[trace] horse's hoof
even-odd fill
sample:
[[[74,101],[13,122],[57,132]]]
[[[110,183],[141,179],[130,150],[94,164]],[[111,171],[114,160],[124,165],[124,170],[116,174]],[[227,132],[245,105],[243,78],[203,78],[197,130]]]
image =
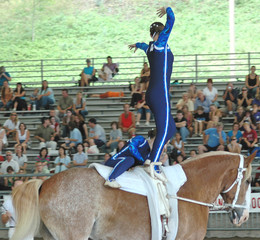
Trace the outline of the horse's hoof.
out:
[[[111,181],[107,181],[104,183],[104,187],[105,186],[113,188],[121,188],[121,186],[118,182],[114,181],[109,182]]]

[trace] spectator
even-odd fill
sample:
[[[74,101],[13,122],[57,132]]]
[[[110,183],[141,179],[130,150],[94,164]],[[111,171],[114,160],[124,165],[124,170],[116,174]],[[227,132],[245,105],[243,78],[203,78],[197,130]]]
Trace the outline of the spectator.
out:
[[[43,167],[43,168],[48,169],[49,167],[50,160],[50,156],[48,154],[48,149],[46,147],[42,147],[44,148],[41,148],[39,154],[36,159],[36,162],[41,162]]]
[[[175,136],[175,139],[173,139],[171,144],[172,144],[174,148],[177,152],[177,155],[181,155],[180,154],[184,156],[185,158],[186,153],[185,155],[184,146],[184,142],[182,140],[180,133],[177,132]]]
[[[204,131],[203,134],[203,145],[198,146],[199,155],[205,152],[214,151],[224,151],[225,147],[224,146],[226,142],[226,134],[223,130],[223,123],[221,123],[219,122],[216,127],[217,128],[210,128]]]
[[[219,105],[219,104],[217,100],[218,96],[218,90],[214,87],[213,86],[213,81],[210,77],[207,81],[207,87],[203,89],[203,94],[204,94],[206,98],[210,100],[212,104],[215,104],[218,109]]]
[[[211,104],[210,107],[209,117],[209,121],[207,125],[207,129],[210,128],[214,127],[214,122],[218,122],[219,122],[219,119],[220,120],[222,116],[222,112],[217,108],[215,104]],[[218,120],[217,121],[216,120],[215,116],[216,117],[217,117]],[[215,119],[215,121],[213,120]]]
[[[88,157],[87,153],[84,152],[84,145],[80,143],[80,144],[77,145],[77,152],[73,157],[73,165],[76,167],[82,168],[86,168],[87,167]]]
[[[93,145],[93,140],[95,144],[99,148],[105,144],[106,142],[106,135],[104,130],[103,127],[98,124],[97,125],[96,119],[92,118],[90,118],[88,122],[89,126],[90,127],[87,141],[88,141],[90,145]]]
[[[131,107],[135,107],[135,106],[139,100],[140,101],[142,98],[143,86],[144,85],[140,83],[140,78],[138,77],[136,77],[134,81],[135,81],[135,84],[131,84],[130,86],[131,94],[131,101],[130,105]]]
[[[254,67],[253,65],[251,68],[251,73],[247,75],[245,80],[245,84],[248,90],[248,93],[253,97],[255,97],[257,89],[259,85],[259,76],[255,73],[256,69],[255,65]]]
[[[140,124],[140,120],[143,114],[145,114],[145,116],[146,120],[145,125],[148,126],[150,125],[151,111],[149,107],[146,103],[145,98],[145,93],[142,93],[142,100],[138,101],[137,106],[136,104],[137,114],[137,119],[136,126],[139,126]]]
[[[84,120],[82,116],[83,115],[77,115],[74,117],[74,121],[76,125],[76,128],[78,128],[82,136],[83,141],[87,139],[88,137],[88,130],[87,125]]]
[[[241,92],[238,96],[238,106],[242,106],[242,107],[246,108],[251,105],[253,100],[251,96],[248,92],[246,87],[243,87],[242,90],[242,94]]]
[[[237,136],[232,136],[231,139],[230,143],[227,145],[228,151],[234,153],[239,153],[240,155],[242,147],[242,146],[238,141],[236,137]]]
[[[15,180],[15,177],[5,177],[4,180],[4,185],[7,187],[12,187]],[[10,175],[14,174],[14,169],[10,166],[8,166],[7,169],[7,174],[11,174]]]
[[[122,133],[121,129],[118,128],[118,122],[113,121],[111,124],[112,131],[111,129],[110,134],[110,138],[108,142],[107,141],[106,146],[110,148],[110,151],[112,151],[116,149],[117,149],[119,140],[123,139],[122,138]]]
[[[2,155],[2,152],[3,148],[8,146],[8,143],[5,129],[3,129],[3,125],[4,124],[0,123],[0,155]]]
[[[188,106],[186,105],[185,104],[182,108],[182,110],[184,117],[187,121],[187,127],[189,131],[189,136],[192,137],[193,129],[193,116],[192,111],[191,113],[188,109]]]
[[[199,90],[197,93],[197,97],[195,101],[194,108],[196,112],[198,110],[196,109],[200,106],[202,106],[204,110],[205,113],[209,113],[210,107],[210,105],[213,103],[205,96],[204,96],[203,92]]]
[[[76,148],[76,147],[78,144],[83,142],[82,140],[82,136],[78,128],[76,128],[76,125],[74,121],[70,121],[72,122],[69,122],[68,127],[70,132],[70,136],[69,138],[65,138],[65,144],[62,144],[63,147],[67,149],[69,149]]]
[[[50,172],[48,168],[44,167],[43,163],[41,162],[37,162],[35,163],[36,169],[34,172],[34,174],[49,174]],[[40,179],[44,181],[50,177],[46,176],[38,176],[36,177],[32,177],[32,179]]]
[[[247,108],[246,111],[245,111],[243,119],[241,120],[239,124],[240,124],[241,131],[245,130],[243,129],[243,125],[245,122],[249,123],[251,128],[256,129],[256,123],[255,118],[254,118],[251,110],[252,110],[251,106],[248,110]]]
[[[184,118],[183,113],[181,110],[178,110],[177,113],[176,118],[174,118],[176,125],[177,132],[179,132],[181,136],[183,142],[186,143],[186,139],[189,134],[189,130],[187,128],[187,120]]]
[[[103,65],[100,71],[99,72],[99,78],[100,78],[106,81],[112,80],[112,79],[119,71],[118,64],[113,63],[112,61],[112,57],[110,56],[108,56],[107,59],[107,63]]]
[[[176,159],[173,163],[172,165],[180,164],[180,163],[184,161],[184,157],[180,154],[181,155],[178,155]]]
[[[194,110],[194,104],[192,100],[188,97],[188,93],[183,93],[182,95],[182,99],[180,99],[176,105],[177,110],[182,110],[182,109],[185,104],[188,108],[188,111],[191,112],[195,111]]]
[[[196,157],[197,155],[197,151],[193,149],[194,150],[190,150],[189,155],[190,153],[190,157]]]
[[[249,150],[250,154],[252,152],[258,139],[257,138],[257,134],[255,130],[250,128],[250,124],[248,123],[244,123],[243,126],[244,130],[243,137],[241,142],[242,146],[243,149],[248,150]]]
[[[12,135],[14,140],[16,140],[16,134],[20,124],[20,122],[17,116],[17,113],[16,112],[12,112],[9,119],[6,120],[3,126],[6,131],[6,133],[7,137]]]
[[[9,81],[7,82],[11,81],[11,77],[9,73],[5,71],[7,70],[4,68],[6,67],[2,66],[0,68],[0,88],[2,88],[4,80],[5,81]]]
[[[120,152],[123,147],[125,146],[126,142],[127,141],[121,140],[118,142],[118,146],[116,150],[116,153]]]
[[[102,163],[104,166],[108,159],[109,159],[113,156],[112,155],[108,153],[105,153],[104,157],[104,161]]]
[[[24,110],[22,111],[27,110],[27,104],[25,99],[25,95],[26,93],[24,88],[23,88],[21,83],[19,83],[21,82],[17,83],[17,86],[15,90],[14,91],[14,95],[12,99],[13,103],[13,108],[14,106],[13,111],[19,110],[17,111]]]
[[[72,113],[72,109],[68,109],[66,110],[66,114],[63,118],[62,123],[62,137],[68,137],[70,133],[69,132],[69,126],[68,128],[69,123],[74,121],[75,119],[74,115]]]
[[[253,109],[252,114],[254,118],[256,125],[257,128],[260,134],[260,111],[258,110],[258,106],[257,104],[253,104]]]
[[[256,95],[252,103],[254,105],[255,103],[258,107],[259,109],[260,107],[260,92],[258,91],[256,94]],[[259,88],[257,89],[259,90]]]
[[[56,116],[56,111],[54,110],[50,110],[49,115],[49,117],[54,117],[56,122],[59,123],[60,123],[60,121],[59,117]]]
[[[47,80],[43,80],[45,81],[42,81],[42,86],[38,96],[37,95],[36,109],[40,110],[39,109],[41,108],[48,109],[51,107],[49,106],[55,103],[55,101],[54,94],[52,89],[48,87],[48,83]]]
[[[147,90],[149,85],[150,77],[150,69],[147,62],[144,62],[143,67],[143,69],[141,71],[141,76],[140,74],[141,79],[140,83],[144,86],[143,89],[143,90]]]
[[[35,138],[40,141],[39,147],[41,148],[45,147],[50,148],[53,150],[55,150],[57,145],[57,142],[54,141],[55,135],[54,129],[50,127],[50,121],[48,118],[44,117],[42,119],[42,125],[40,125],[37,129],[35,133]]]
[[[244,108],[241,106],[237,108],[237,112],[235,114],[234,122],[238,122],[239,123],[243,120],[245,112],[244,113]],[[241,125],[240,127],[242,127]]]
[[[30,96],[30,109],[36,109],[38,97],[39,89],[37,88],[35,88],[33,92]]]
[[[233,116],[233,111],[235,111],[237,103],[237,92],[234,88],[233,83],[229,82],[227,85],[222,97],[224,101],[226,108],[222,110],[227,113],[230,115],[228,116]]]
[[[24,153],[23,155],[23,150],[22,145],[18,144],[15,148],[15,154],[13,154],[12,159],[18,163],[19,165],[19,169],[25,170],[26,172],[27,164],[27,157]]]
[[[187,92],[188,94],[188,98],[192,100],[194,103],[197,97],[197,89],[194,83],[191,83],[189,87]]]
[[[1,99],[0,108],[1,110],[5,110],[9,111],[9,110],[12,106],[13,101],[12,103],[13,92],[11,88],[9,87],[8,82],[6,79],[3,83],[3,86],[1,90]]]
[[[122,131],[124,133],[128,133],[129,137],[130,138],[134,136],[135,136],[135,127],[136,129],[135,122],[135,117],[134,113],[130,112],[130,105],[128,104],[124,104],[124,113],[121,114],[119,118],[119,127]]]
[[[91,61],[90,59],[86,59],[87,67],[85,67],[82,71],[80,75],[81,76],[80,85],[81,87],[88,86],[91,81],[92,80],[94,79],[96,71],[91,65]]]
[[[239,124],[238,122],[234,122],[233,125],[232,130],[230,130],[227,134],[227,142],[229,143],[231,142],[231,138],[234,136],[237,140],[238,143],[240,143],[242,139],[243,134],[242,133],[239,129]]]
[[[7,170],[8,166],[11,166],[14,170],[16,174],[19,170],[19,166],[18,162],[17,162],[13,160],[13,156],[11,151],[7,151],[6,154],[6,159],[3,163],[2,161],[1,168],[1,173],[6,174],[7,174]]]
[[[28,146],[30,143],[30,131],[29,131],[24,123],[20,123],[19,126],[19,128],[16,135],[16,140],[17,144],[16,143],[15,147],[18,145],[21,145],[24,153],[26,154],[26,150]]]
[[[67,89],[63,89],[62,92],[62,96],[59,101],[58,104],[57,108],[59,112],[59,116],[60,118],[64,116],[67,110],[69,109],[71,110],[73,106],[73,99],[69,96],[68,91]]]
[[[83,145],[85,146],[85,152],[89,154],[99,154],[99,150],[97,146],[94,141],[89,141],[91,142],[86,141]]]
[[[67,170],[67,169],[71,167],[70,166],[71,161],[70,157],[66,155],[66,151],[64,147],[61,146],[59,149],[59,156],[57,157],[56,158],[54,162],[55,166],[55,173],[57,173]]]
[[[204,135],[202,133],[204,130],[206,125],[209,120],[208,114],[204,112],[204,108],[202,106],[198,106],[197,111],[194,115],[194,128],[195,134],[196,136],[200,136]]]
[[[54,131],[54,141],[57,142],[59,141],[60,137],[60,127],[58,121],[57,123],[55,117],[49,117],[50,122],[50,126]]]
[[[73,111],[76,115],[81,114],[84,119],[85,119],[85,118],[88,113],[86,105],[86,101],[83,97],[82,99],[82,92],[78,92],[75,99],[74,98],[73,105]]]

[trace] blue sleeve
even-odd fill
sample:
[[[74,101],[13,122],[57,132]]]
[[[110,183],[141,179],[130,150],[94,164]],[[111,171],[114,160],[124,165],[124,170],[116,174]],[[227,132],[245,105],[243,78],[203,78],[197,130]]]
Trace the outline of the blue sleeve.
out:
[[[165,26],[163,30],[159,35],[159,37],[155,44],[159,47],[164,47],[167,43],[173,26],[175,21],[175,17],[174,13],[170,7],[169,6],[166,10],[167,16],[167,20]]]
[[[136,159],[140,161],[144,161],[143,157],[141,155],[138,150],[139,149],[134,146],[130,144],[129,147],[129,149],[132,154]]]
[[[138,43],[140,42],[136,43],[136,47],[142,49],[146,54],[146,52],[148,48],[150,46],[145,43]]]
[[[144,160],[142,156],[138,150],[138,148],[140,148],[144,146],[147,142],[147,140],[142,136],[137,136],[135,137],[130,140],[129,149],[131,153],[132,153],[135,158],[141,161],[145,161]]]
[[[210,129],[207,129],[204,131],[205,135],[210,135],[212,131],[212,128],[208,128]]]

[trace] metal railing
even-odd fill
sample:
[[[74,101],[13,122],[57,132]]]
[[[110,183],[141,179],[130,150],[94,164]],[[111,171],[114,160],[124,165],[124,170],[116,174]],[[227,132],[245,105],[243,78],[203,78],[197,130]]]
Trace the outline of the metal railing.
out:
[[[239,53],[231,54],[227,53],[219,54],[206,54],[184,55],[176,55],[175,60],[173,65],[172,80],[192,82],[204,81],[208,78],[212,78],[220,81],[230,79],[244,80],[244,77],[250,72],[250,68],[253,64],[257,69],[260,65],[260,52],[250,52],[248,53]],[[74,79],[79,80],[79,75],[85,66],[85,59],[81,58],[77,58],[73,59],[52,59],[32,60],[0,61],[0,65],[4,65],[14,81],[12,82],[36,82],[40,83],[42,80],[46,79],[52,82],[58,81],[63,82],[70,82]],[[142,57],[113,57],[113,63],[119,63],[119,74],[114,78],[115,82],[127,82],[133,80],[135,76],[139,76],[144,62],[147,61],[146,55]],[[92,64],[98,71],[107,60],[103,58],[92,58]]]

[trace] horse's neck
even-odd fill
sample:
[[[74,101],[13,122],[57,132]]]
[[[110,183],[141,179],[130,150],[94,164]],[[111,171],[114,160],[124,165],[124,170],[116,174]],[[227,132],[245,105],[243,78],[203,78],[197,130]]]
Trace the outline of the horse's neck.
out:
[[[180,190],[178,194],[179,196],[184,197],[190,198],[196,200],[205,202],[210,203],[214,202],[223,189],[225,184],[224,180],[227,176],[228,172],[232,167],[233,164],[235,167],[236,160],[229,155],[219,155],[200,158],[196,160],[187,162],[183,164],[183,168],[185,172],[187,177],[187,181],[185,185]]]

